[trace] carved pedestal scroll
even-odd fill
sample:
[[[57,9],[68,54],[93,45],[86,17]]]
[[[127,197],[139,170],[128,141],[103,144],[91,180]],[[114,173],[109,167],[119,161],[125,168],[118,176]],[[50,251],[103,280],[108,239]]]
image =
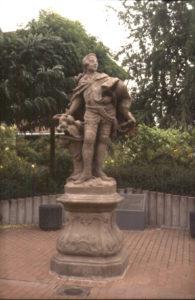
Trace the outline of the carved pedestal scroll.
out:
[[[65,187],[65,193],[57,200],[63,204],[66,211],[66,222],[65,227],[61,232],[57,241],[57,249],[58,253],[51,258],[51,270],[61,275],[92,279],[101,279],[111,277],[122,276],[128,264],[128,257],[123,246],[123,235],[116,224],[115,217],[115,210],[117,203],[121,201],[122,197],[116,192],[116,184],[114,179],[106,182],[99,179],[93,179],[81,185],[76,185],[71,182],[67,183]]]

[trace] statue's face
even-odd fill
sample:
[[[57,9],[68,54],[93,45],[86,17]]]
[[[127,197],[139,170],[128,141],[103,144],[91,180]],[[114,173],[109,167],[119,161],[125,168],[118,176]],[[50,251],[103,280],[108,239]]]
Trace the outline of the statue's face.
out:
[[[87,70],[91,72],[96,72],[96,71],[98,67],[98,62],[96,58],[97,57],[92,56],[88,58],[87,63]]]

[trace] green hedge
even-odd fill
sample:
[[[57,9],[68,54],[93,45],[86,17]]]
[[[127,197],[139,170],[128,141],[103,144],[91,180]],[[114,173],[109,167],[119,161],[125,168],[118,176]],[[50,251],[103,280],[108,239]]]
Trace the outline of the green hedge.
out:
[[[195,129],[190,133],[172,129],[165,130],[154,127],[151,128],[145,125],[139,125],[137,134],[133,137],[128,136],[109,146],[110,150],[106,157],[105,164],[105,171],[111,176],[116,178],[119,187],[131,187],[164,192],[185,195],[195,195]]]
[[[131,187],[184,195],[195,195],[195,153],[194,149],[195,143],[195,130],[190,133],[172,129],[164,130],[155,127],[151,128],[141,124],[138,128],[138,132],[135,137],[126,136],[122,138],[114,143],[109,143],[108,152],[106,156],[104,167],[107,174],[117,179],[118,187]],[[50,179],[49,168],[49,137],[32,137],[26,138],[19,136],[16,139],[16,129],[2,125],[0,128],[0,200],[6,199],[53,193],[62,193],[66,179],[72,173],[72,164],[69,152],[59,145],[56,137],[56,149],[54,179]]]
[[[72,173],[72,163],[70,157],[70,155],[66,149],[61,148],[59,144],[56,143],[55,175],[55,179],[50,179],[49,168],[49,137],[29,137],[28,139],[21,136],[16,137],[16,129],[5,126],[1,126],[0,131],[0,200],[6,199],[31,196],[37,195],[63,192],[65,180]]]
[[[110,176],[116,178],[119,188],[132,187],[137,188],[145,190],[156,191],[175,194],[184,195],[188,195],[195,196],[195,189],[194,185],[195,171],[194,169],[188,169],[184,167],[180,166],[175,166],[174,168],[164,165],[149,165],[151,164],[139,165],[129,164],[125,166],[120,166],[119,168],[111,167],[106,169],[106,173]]]

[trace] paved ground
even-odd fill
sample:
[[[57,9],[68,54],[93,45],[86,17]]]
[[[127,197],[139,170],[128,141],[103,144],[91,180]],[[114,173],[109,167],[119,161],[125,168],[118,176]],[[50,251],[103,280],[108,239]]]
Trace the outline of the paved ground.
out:
[[[105,282],[76,281],[70,278],[59,278],[55,275],[50,273],[49,266],[50,258],[55,252],[56,239],[60,231],[42,231],[35,227],[0,229],[0,298],[3,299],[45,299],[63,298],[70,299],[102,299],[157,298],[166,299],[170,298],[179,299],[195,298],[195,240],[190,237],[188,230],[168,229],[148,229],[144,231],[124,231],[125,243],[130,255],[129,260],[129,266],[124,278]],[[67,288],[69,293],[75,293],[74,296],[63,294]]]

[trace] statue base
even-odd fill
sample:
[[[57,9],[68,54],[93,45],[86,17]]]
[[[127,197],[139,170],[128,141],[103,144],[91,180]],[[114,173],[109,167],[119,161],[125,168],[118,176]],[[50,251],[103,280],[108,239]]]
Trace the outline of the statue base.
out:
[[[103,279],[111,277],[117,277],[123,275],[128,265],[128,256],[123,246],[123,235],[116,223],[115,213],[115,209],[118,203],[124,199],[116,192],[116,183],[114,179],[107,181],[103,181],[97,178],[80,185],[76,185],[70,182],[65,185],[65,193],[57,200],[63,204],[66,211],[66,222],[65,227],[60,234],[57,243],[57,248],[58,254],[54,255],[51,260],[51,270],[60,275],[71,276],[86,279]]]
[[[55,272],[60,275],[70,276],[74,277],[87,279],[92,280],[100,280],[115,277],[122,276],[128,264],[128,258],[125,252],[121,250],[120,254],[108,257],[106,259],[103,257],[67,256],[68,255],[57,254],[52,257],[51,264],[51,270]]]

